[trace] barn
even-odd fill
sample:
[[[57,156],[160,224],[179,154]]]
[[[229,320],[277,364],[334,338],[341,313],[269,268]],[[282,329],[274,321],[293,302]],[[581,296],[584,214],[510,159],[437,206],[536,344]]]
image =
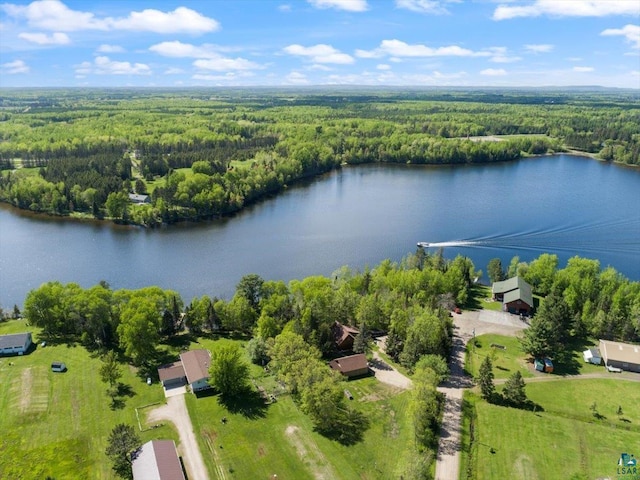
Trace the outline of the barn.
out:
[[[180,460],[177,453],[175,444],[173,440],[153,440],[144,444],[132,454],[132,471],[134,480],[185,480],[185,478]]]
[[[31,332],[24,332],[26,333],[10,334],[0,336],[0,355],[23,355],[28,351],[32,344],[32,336]]]
[[[626,371],[640,372],[640,346],[621,342],[609,341],[600,339],[599,344],[605,366],[619,368]]]
[[[363,353],[354,355],[343,357],[332,360],[329,364],[330,368],[339,372],[346,377],[351,378],[366,375],[369,373],[369,369],[367,359]]]
[[[503,302],[503,310],[515,314],[520,314],[529,315],[533,309],[534,304],[531,286],[525,280],[518,276],[499,282],[494,282],[492,286],[492,292],[494,300]]]

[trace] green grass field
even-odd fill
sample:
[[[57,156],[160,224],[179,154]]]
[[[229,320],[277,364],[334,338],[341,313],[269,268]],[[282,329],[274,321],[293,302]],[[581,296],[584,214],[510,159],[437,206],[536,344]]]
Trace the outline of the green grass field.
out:
[[[487,355],[492,359],[494,378],[498,379],[503,378],[507,378],[514,373],[519,370],[523,377],[533,377],[530,366],[526,360],[526,356],[522,351],[517,337],[492,334],[484,334],[476,337],[474,346],[471,341],[467,345],[467,350],[465,364],[465,368],[468,373],[473,376],[477,376],[480,365]],[[505,349],[490,346],[493,344],[505,347]]]
[[[103,479],[114,479],[108,459],[104,453],[108,436],[114,425],[122,422],[137,426],[134,407],[164,400],[163,393],[157,384],[150,387],[129,366],[124,366],[121,382],[130,387],[129,395],[125,396],[122,408],[111,410],[111,399],[106,395],[106,385],[101,382],[98,372],[101,360],[81,346],[49,345],[45,347],[39,346],[29,354],[22,356],[0,357],[0,429],[3,433],[0,437],[0,479],[44,479],[48,474],[57,480],[82,478]],[[34,341],[38,343],[38,329],[27,327],[24,320],[0,323],[0,334],[16,333],[30,331],[34,333]],[[155,438],[177,438],[177,434],[168,425],[140,435],[143,442]],[[52,373],[50,367],[51,361],[64,361],[68,368],[67,373]]]
[[[465,393],[465,420],[463,424],[463,451],[460,479],[494,479],[498,478],[531,479],[577,479],[616,478],[617,461],[623,451],[637,455],[640,444],[640,388],[639,383],[621,380],[589,379],[562,380],[528,384],[526,388],[528,397],[542,408],[534,412],[489,404],[470,392]],[[589,407],[596,400],[601,418],[596,418]],[[619,405],[623,409],[622,417],[616,414]],[[474,441],[470,448],[471,429],[473,433]],[[473,429],[470,420],[474,416]]]
[[[412,431],[406,415],[408,396],[378,382],[372,377],[349,382],[348,387],[354,398],[352,405],[365,413],[371,421],[371,426],[365,433],[361,442],[346,446],[314,432],[312,424],[287,394],[279,396],[276,402],[262,408],[254,408],[244,412],[231,412],[219,403],[217,396],[203,397],[188,396],[187,403],[205,460],[210,470],[220,469],[227,478],[268,478],[276,473],[279,479],[363,479],[398,478],[398,473],[403,464],[402,459],[412,442]],[[225,424],[220,420],[224,417],[228,420]]]
[[[356,479],[397,478],[413,441],[411,424],[406,414],[408,395],[378,382],[375,378],[359,379],[346,384],[354,398],[351,404],[369,418],[370,425],[359,442],[346,446],[314,432],[312,424],[270,374],[259,367],[251,365],[252,383],[278,395],[277,401],[267,406],[260,402],[237,409],[224,407],[215,395],[199,397],[188,394],[186,400],[211,479],[269,478],[276,473],[279,479],[311,479],[315,478]],[[135,408],[165,401],[158,382],[149,387],[131,366],[122,365],[123,374],[122,382],[130,387],[130,394],[123,397],[123,404],[114,410],[99,375],[100,359],[81,346],[54,345],[50,342],[44,347],[39,346],[25,356],[0,357],[0,427],[4,433],[0,439],[0,479],[42,479],[49,475],[57,480],[82,478],[113,479],[110,463],[104,452],[108,436],[114,425],[122,422],[138,427]],[[156,429],[146,430],[145,413],[148,409],[141,409],[141,420],[144,431],[140,433],[142,441],[159,438],[179,439],[171,423]],[[40,342],[38,329],[27,326],[24,320],[0,323],[0,334],[32,331],[35,342]],[[165,346],[170,356],[183,347],[212,349],[220,340],[201,338],[189,345],[177,340],[173,346]],[[69,369],[66,373],[52,373],[50,367],[51,361],[64,361]],[[227,416],[226,425],[219,420]]]
[[[217,395],[198,397],[187,395],[187,404],[207,467],[212,472],[221,472],[218,477],[231,479],[268,478],[275,474],[281,479],[357,479],[399,478],[405,455],[413,441],[413,431],[406,413],[410,394],[382,384],[372,377],[349,381],[346,386],[355,398],[350,404],[365,414],[371,421],[360,442],[346,446],[314,432],[312,423],[276,382],[274,376],[257,366],[251,365],[252,383],[277,396],[277,401],[269,405],[243,404],[236,410],[222,406]],[[192,344],[191,348],[214,348],[216,340],[201,338],[198,344]],[[228,418],[226,424],[221,421],[222,417]]]

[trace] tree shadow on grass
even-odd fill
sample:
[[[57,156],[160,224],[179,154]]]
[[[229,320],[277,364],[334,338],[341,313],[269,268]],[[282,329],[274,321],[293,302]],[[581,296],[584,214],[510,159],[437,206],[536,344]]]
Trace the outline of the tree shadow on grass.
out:
[[[498,392],[494,392],[488,402],[500,406],[513,408],[530,411],[535,413],[540,412],[545,412],[544,408],[540,405],[528,399],[521,403],[515,403],[510,401]]]
[[[240,414],[246,418],[254,420],[265,417],[267,406],[258,392],[253,390],[247,390],[235,396],[223,395],[218,396],[218,402],[231,413]]]
[[[119,382],[117,386],[117,395],[120,397],[128,397],[130,398],[136,395],[135,391],[132,389],[130,385]]]
[[[362,441],[364,433],[371,425],[367,417],[359,411],[349,409],[343,412],[338,413],[336,418],[321,425],[318,425],[313,429],[327,438],[334,440],[345,446],[353,445]]]

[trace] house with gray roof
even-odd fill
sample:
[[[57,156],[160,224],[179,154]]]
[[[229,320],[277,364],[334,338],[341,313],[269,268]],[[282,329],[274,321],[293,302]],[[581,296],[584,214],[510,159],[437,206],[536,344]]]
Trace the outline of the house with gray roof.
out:
[[[497,301],[501,301],[503,305],[503,310],[515,314],[530,314],[534,306],[532,291],[532,287],[522,278],[517,276],[506,280],[498,282],[494,282],[492,286],[492,291],[493,299]]]
[[[27,352],[32,344],[32,336],[31,332],[26,332],[24,333],[1,335],[0,338],[0,355],[22,355]]]
[[[184,472],[177,453],[175,444],[173,440],[153,440],[144,444],[132,454],[132,471],[134,480],[185,480]]]

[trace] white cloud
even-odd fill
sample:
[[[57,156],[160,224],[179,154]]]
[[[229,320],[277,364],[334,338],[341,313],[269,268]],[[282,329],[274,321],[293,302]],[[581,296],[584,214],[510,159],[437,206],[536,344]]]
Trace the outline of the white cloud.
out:
[[[310,4],[317,8],[324,9],[335,8],[333,9],[342,10],[356,12],[362,12],[368,10],[368,5],[366,0],[307,0]]]
[[[574,68],[573,66],[573,71],[578,72],[591,72],[595,69],[593,67],[579,66],[575,66]]]
[[[183,69],[179,68],[171,67],[173,68],[169,68],[163,72],[165,75],[169,75],[180,74],[185,73]]]
[[[282,12],[289,12],[292,10],[292,6],[289,4],[282,4],[278,6],[278,10]]]
[[[291,71],[285,78],[285,83],[292,85],[308,85],[310,82],[306,75],[300,72],[296,71]]]
[[[103,44],[98,47],[96,51],[100,53],[122,53],[126,50],[122,47],[117,45]]]
[[[458,0],[395,0],[396,6],[397,8],[406,9],[415,12],[420,13],[440,15],[445,14],[450,14],[449,10],[445,7],[444,3],[458,3]]]
[[[554,45],[548,44],[526,44],[528,45],[524,45],[524,47],[527,52],[534,53],[546,53],[550,52],[554,49]]]
[[[197,58],[193,65],[201,69],[217,71],[234,71],[232,70],[244,71],[265,68],[261,65],[241,57],[231,58],[223,56],[219,52],[226,49],[210,44],[203,44],[199,46],[177,41],[170,41],[152,45],[148,50],[163,56],[177,58]]]
[[[325,65],[319,64],[313,64],[306,69],[310,70],[329,71],[333,71],[334,69]]]
[[[263,68],[262,66],[243,58],[229,58],[220,56],[216,58],[197,59],[193,63],[194,66],[201,69],[227,72],[227,71],[250,70]]]
[[[219,28],[219,24],[216,20],[206,17],[195,11],[186,7],[179,7],[169,13],[153,9],[146,9],[140,12],[131,12],[127,18],[113,20],[113,25],[115,29],[138,31],[147,31],[159,33],[176,33],[180,32],[197,33],[201,33],[214,31]]]
[[[323,44],[307,47],[297,44],[286,46],[283,51],[291,55],[306,57],[310,58],[315,63],[320,64],[324,64],[328,63],[333,64],[352,64],[355,60],[349,55],[341,52],[330,45]]]
[[[557,16],[598,17],[613,15],[632,15],[636,16],[640,15],[640,9],[636,0],[536,0],[528,5],[499,5],[494,12],[493,17],[494,20],[502,20],[520,17],[537,17],[542,15]]]
[[[624,36],[627,42],[632,44],[633,48],[640,48],[640,26],[636,25],[628,24],[620,29],[607,29],[603,31],[600,35],[607,36]]]
[[[391,69],[391,66],[387,64],[379,64],[375,67],[379,70],[387,71]]]
[[[506,47],[494,47],[487,49],[494,55],[490,59],[491,62],[498,63],[511,63],[516,62],[521,60],[521,57],[508,55],[508,51]]]
[[[0,7],[10,16],[16,18],[24,18],[30,26],[47,30],[58,31],[101,30],[121,30],[146,31],[160,33],[201,33],[214,31],[219,28],[218,22],[214,19],[206,17],[191,9],[184,7],[179,7],[169,13],[153,9],[146,9],[139,12],[133,11],[126,17],[119,18],[105,17],[101,18],[90,12],[79,11],[71,9],[59,0],[38,0],[26,5],[4,4]]]
[[[636,70],[632,71],[631,70],[631,75],[634,76],[640,76],[640,71]]]
[[[105,56],[99,56],[95,58],[93,63],[85,61],[76,66],[75,75],[85,75],[89,74],[106,75],[148,75],[152,73],[150,68],[147,64],[114,61]]]
[[[16,60],[11,62],[0,65],[2,67],[2,71],[7,74],[21,74],[30,72],[30,68],[23,60]]]
[[[479,73],[482,75],[489,76],[502,76],[507,75],[507,72],[503,69],[496,69],[491,68],[483,70]]]
[[[477,52],[454,45],[435,48],[420,44],[408,44],[396,39],[392,40],[383,40],[378,48],[371,51],[360,50],[356,50],[356,56],[363,58],[379,58],[386,55],[394,57],[427,57],[450,56],[463,57],[486,56],[491,56],[492,52],[484,51]]]
[[[20,33],[18,37],[27,41],[40,45],[65,45],[70,43],[71,41],[67,34],[59,32],[56,32],[48,36],[46,33]]]

